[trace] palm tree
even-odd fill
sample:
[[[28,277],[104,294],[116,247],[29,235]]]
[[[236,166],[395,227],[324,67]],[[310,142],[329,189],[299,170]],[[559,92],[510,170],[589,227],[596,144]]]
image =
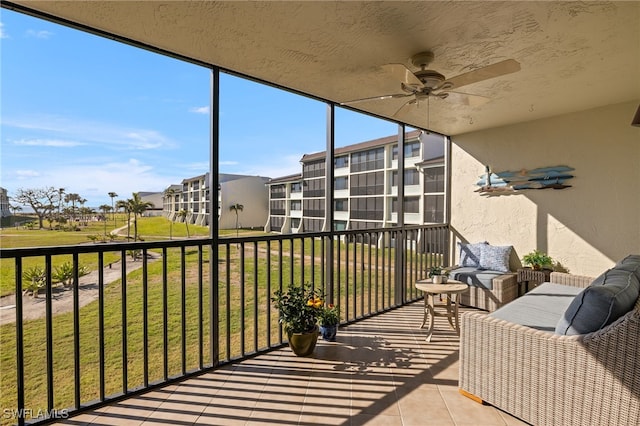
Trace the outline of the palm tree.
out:
[[[76,202],[81,202],[82,198],[79,194],[75,193],[70,193],[65,195],[64,199],[65,203],[71,203],[72,207],[71,208],[71,217],[73,224],[74,228],[75,226],[76,206]]]
[[[104,204],[102,205],[100,205],[99,208],[102,212],[103,213],[104,227],[104,235],[108,234],[107,233],[107,216],[109,211],[111,211],[112,207],[108,205]]]
[[[114,203],[114,198],[118,196],[118,194],[114,192],[109,192],[108,195],[111,199],[111,203],[112,205],[111,207],[113,212],[112,217],[112,218],[114,221],[114,229],[116,226],[115,212]]]
[[[137,219],[138,215],[142,215],[147,208],[153,207],[153,203],[147,201],[143,201],[138,192],[132,194],[133,198],[128,200],[129,206],[131,212],[134,216],[134,241],[137,241]]]
[[[178,217],[179,217],[183,219],[186,226],[187,234],[187,238],[190,238],[190,235],[188,226],[188,222],[186,218],[188,214],[189,213],[185,210],[183,209],[178,212]]]
[[[131,239],[130,238],[130,218],[131,212],[129,206],[128,200],[119,200],[116,204],[116,208],[118,209],[122,209],[127,215],[127,240]]]
[[[58,191],[58,222],[60,222],[61,213],[61,209],[63,202],[63,196],[62,196],[65,192],[65,188],[59,188]]]
[[[237,203],[230,205],[230,210],[235,212],[236,216],[235,229],[236,227],[236,234],[237,238],[239,234],[239,226],[238,228],[239,222],[239,212],[243,211],[244,207],[242,204]]]

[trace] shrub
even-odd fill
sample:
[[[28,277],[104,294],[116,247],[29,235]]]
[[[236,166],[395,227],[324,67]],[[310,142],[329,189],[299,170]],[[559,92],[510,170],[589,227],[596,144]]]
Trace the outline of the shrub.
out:
[[[56,267],[52,275],[53,281],[62,283],[64,286],[69,285],[73,283],[73,266],[71,262],[66,262],[61,265]],[[78,265],[78,277],[86,275],[90,272],[86,267],[82,265]]]
[[[32,297],[37,297],[38,291],[46,286],[46,272],[42,267],[38,266],[34,266],[24,271],[22,276],[23,280],[23,291],[26,293],[31,293]]]

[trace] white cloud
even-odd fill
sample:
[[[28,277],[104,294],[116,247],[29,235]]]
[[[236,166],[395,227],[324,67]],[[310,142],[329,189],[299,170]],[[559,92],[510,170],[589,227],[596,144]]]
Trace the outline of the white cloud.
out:
[[[4,25],[1,21],[0,24],[0,39],[10,38],[8,34],[4,31]]]
[[[209,114],[210,110],[210,107],[208,106],[204,106],[200,107],[193,107],[189,109],[189,112],[191,112],[199,114]]]
[[[16,145],[27,146],[36,146],[59,147],[73,147],[77,146],[86,145],[84,143],[80,142],[64,140],[46,139],[24,139],[12,142]]]
[[[303,154],[293,154],[278,158],[277,163],[268,162],[253,164],[234,163],[238,167],[221,167],[221,171],[221,173],[227,173],[248,175],[275,178],[303,172],[300,160]],[[221,166],[224,164],[220,163]]]
[[[34,170],[17,170],[16,172],[16,176],[17,176],[19,180],[31,178],[40,176],[40,173]]]
[[[220,161],[219,164],[221,166],[234,166],[239,164],[239,162],[235,161]]]
[[[2,117],[2,125],[4,126],[30,130],[35,132],[52,133],[57,135],[49,140],[71,140],[82,141],[86,146],[93,143],[103,148],[108,148],[124,150],[139,150],[172,149],[177,144],[158,131],[152,129],[136,128],[125,128],[119,125],[103,122],[97,122],[74,117],[68,117],[42,114],[26,117]]]
[[[118,199],[131,198],[132,192],[147,191],[156,191],[161,192],[171,184],[179,183],[186,177],[183,170],[159,170],[148,164],[135,158],[130,158],[122,162],[93,163],[75,164],[71,167],[64,164],[54,164],[50,167],[39,171],[25,169],[16,171],[3,170],[3,187],[7,188],[10,196],[14,195],[18,188],[39,188],[52,186],[65,188],[69,192],[77,193],[88,200],[87,205],[94,208],[102,204],[111,204],[108,193],[113,191],[120,195]],[[167,175],[167,171],[177,175]]]
[[[35,30],[29,29],[31,30],[27,30],[26,34],[29,38],[30,37],[41,39],[48,39],[53,36],[54,33],[44,30]]]

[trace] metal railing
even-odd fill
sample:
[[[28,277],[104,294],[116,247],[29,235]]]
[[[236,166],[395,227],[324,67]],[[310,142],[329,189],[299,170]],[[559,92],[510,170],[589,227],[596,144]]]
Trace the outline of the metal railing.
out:
[[[450,239],[449,226],[443,225],[237,238],[175,240],[158,242],[116,243],[52,247],[6,249],[1,251],[2,268],[12,268],[15,279],[15,307],[4,307],[0,336],[1,341],[0,404],[3,408],[2,423],[45,422],[114,401],[225,364],[271,350],[287,343],[270,298],[276,290],[305,283],[326,293],[327,302],[339,305],[343,325],[419,299],[413,282],[426,277],[429,266],[447,264]],[[37,298],[23,293],[26,288],[33,288],[33,270],[43,270],[43,287]],[[67,284],[55,283],[67,263]],[[34,314],[33,305],[41,308],[40,314]]]

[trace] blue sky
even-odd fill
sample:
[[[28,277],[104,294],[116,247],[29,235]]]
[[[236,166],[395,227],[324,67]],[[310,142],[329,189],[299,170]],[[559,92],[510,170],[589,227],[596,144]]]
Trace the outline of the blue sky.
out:
[[[210,105],[210,73],[208,69],[3,9],[0,13],[1,61],[0,137],[1,151],[0,185],[8,190],[10,197],[18,188],[64,187],[67,193],[77,193],[88,200],[87,206],[111,205],[107,192],[115,191],[123,199],[138,191],[160,191],[187,178],[209,171]],[[220,172],[277,177],[301,171],[299,161],[303,154],[324,150],[326,137],[326,107],[324,103],[222,73],[220,115],[221,123]],[[336,147],[394,134],[398,131],[396,124],[340,109],[336,113]]]

